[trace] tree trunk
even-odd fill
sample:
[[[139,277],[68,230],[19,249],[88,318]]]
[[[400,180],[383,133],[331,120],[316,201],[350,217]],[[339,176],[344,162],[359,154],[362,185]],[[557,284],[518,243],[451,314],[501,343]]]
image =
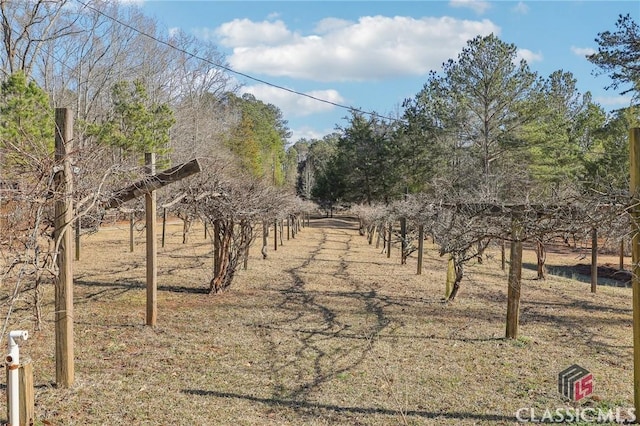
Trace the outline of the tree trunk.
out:
[[[507,309],[506,336],[507,339],[517,339],[519,320],[519,310],[521,286],[522,260],[522,244],[521,237],[522,229],[518,218],[512,218],[512,236],[510,258],[510,265],[508,281]]]
[[[453,302],[458,293],[460,288],[461,281],[464,275],[464,268],[462,264],[459,264],[453,260],[455,273],[455,278],[450,294],[446,300],[449,302]]]
[[[537,239],[536,244],[537,268],[537,279],[542,279],[542,280],[546,279],[545,272],[545,267],[544,267],[546,259],[546,250],[544,245],[541,240]]]
[[[230,261],[230,253],[233,230],[233,221],[222,225],[222,236],[220,244],[220,262],[218,274],[213,277],[210,283],[209,293],[217,293],[229,285],[227,277],[229,271]]]

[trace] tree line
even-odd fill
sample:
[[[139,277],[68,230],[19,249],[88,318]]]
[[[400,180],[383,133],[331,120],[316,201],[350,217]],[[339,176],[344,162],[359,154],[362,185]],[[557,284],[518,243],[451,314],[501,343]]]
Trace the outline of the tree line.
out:
[[[504,202],[553,199],[565,194],[575,195],[590,192],[622,192],[628,190],[628,129],[640,123],[640,114],[637,103],[638,83],[638,29],[629,16],[622,16],[617,24],[616,33],[603,32],[597,37],[602,50],[588,58],[605,71],[612,70],[613,87],[629,85],[623,93],[636,93],[635,104],[610,112],[594,102],[590,93],[579,93],[576,79],[570,72],[559,70],[544,78],[531,70],[525,60],[517,61],[517,47],[492,35],[473,38],[457,57],[444,63],[441,72],[431,72],[421,91],[403,102],[403,110],[394,120],[353,110],[344,127],[338,127],[335,133],[320,140],[300,140],[293,147],[300,157],[297,191],[300,195],[329,206],[338,203],[389,203],[403,198],[406,193],[417,194],[424,193],[451,199],[479,199]]]

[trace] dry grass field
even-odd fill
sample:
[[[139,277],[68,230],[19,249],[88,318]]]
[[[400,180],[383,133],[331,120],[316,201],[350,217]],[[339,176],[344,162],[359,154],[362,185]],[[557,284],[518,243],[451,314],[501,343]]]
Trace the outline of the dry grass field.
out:
[[[139,232],[134,253],[129,252],[127,225],[106,228],[82,238],[82,259],[75,263],[75,308],[76,382],[70,390],[55,388],[53,304],[51,287],[46,292],[44,328],[21,346],[22,353],[34,361],[38,424],[63,425],[501,425],[516,424],[515,411],[530,406],[538,412],[570,405],[557,391],[557,373],[575,362],[594,373],[596,395],[583,404],[604,409],[632,406],[632,334],[631,289],[604,285],[593,295],[584,279],[549,275],[546,281],[535,280],[534,253],[526,250],[521,309],[520,336],[517,340],[503,340],[506,314],[506,273],[500,269],[499,254],[469,268],[457,301],[442,304],[447,264],[431,247],[427,247],[423,275],[417,276],[415,254],[402,266],[396,248],[389,259],[359,234],[355,223],[347,218],[313,219],[310,225],[263,259],[254,246],[247,270],[241,270],[229,291],[218,295],[205,294],[210,274],[210,243],[203,238],[202,228],[195,227],[187,244],[182,244],[179,224],[170,224],[167,245],[159,250],[158,327],[144,327],[145,299],[144,234]],[[548,254],[548,265],[558,267],[590,262],[568,251]],[[12,328],[33,329],[30,310],[20,309],[14,313]],[[613,258],[602,258],[602,262],[618,262]]]

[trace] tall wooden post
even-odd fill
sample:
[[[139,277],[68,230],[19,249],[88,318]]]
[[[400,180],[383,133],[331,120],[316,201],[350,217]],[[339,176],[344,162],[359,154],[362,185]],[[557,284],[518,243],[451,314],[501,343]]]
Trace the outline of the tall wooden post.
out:
[[[407,235],[406,224],[406,218],[402,217],[400,220],[401,243],[401,264],[406,264],[406,259],[407,243],[406,239]]]
[[[631,128],[629,135],[630,157],[630,185],[632,226],[632,296],[633,318],[633,331],[634,353],[633,357],[634,365],[634,406],[637,414],[640,412],[640,262],[640,205],[637,204],[640,202],[640,128]]]
[[[390,223],[388,229],[387,248],[387,258],[390,258],[391,256],[391,245],[392,231],[393,227],[392,223]]]
[[[135,217],[135,213],[132,211],[130,214],[129,232],[130,248],[130,252],[134,252],[134,233]]]
[[[166,229],[167,213],[167,209],[165,208],[163,208],[163,215],[162,230],[161,245],[164,249],[165,245]]]
[[[73,117],[70,110],[65,108],[56,108],[55,113],[56,130],[55,135],[55,162],[61,168],[56,172],[54,180],[56,200],[55,204],[54,237],[58,244],[57,262],[58,274],[55,285],[56,382],[58,386],[67,388],[73,385],[74,379],[73,302],[72,238],[71,227],[73,218],[72,201],[72,174],[68,155],[72,150],[73,128]]]
[[[277,251],[278,245],[278,223],[277,218],[274,222],[274,251]]]
[[[424,242],[424,225],[420,224],[418,230],[418,247],[417,270],[417,275],[421,275],[422,271],[423,258]]]
[[[592,232],[592,246],[591,269],[591,293],[596,293],[597,289],[598,279],[598,236],[597,229],[593,227]]]
[[[221,265],[221,230],[220,223],[217,219],[214,223],[214,233],[213,237],[214,253],[213,252],[214,258],[214,277],[218,277],[220,273]]]
[[[624,270],[624,238],[621,238],[620,243],[619,263],[619,268],[620,270]]]
[[[512,236],[510,254],[510,260],[508,282],[507,316],[506,327],[506,338],[514,339],[517,338],[519,319],[519,307],[521,287],[522,257],[521,225],[519,217],[512,217]]]
[[[81,246],[80,248],[81,243],[80,239],[81,235],[81,222],[80,218],[77,218],[75,222],[75,260],[78,261],[80,260],[81,250]]]
[[[155,327],[157,319],[157,249],[156,226],[156,209],[157,205],[156,196],[156,192],[152,190],[145,195],[146,242],[146,294],[147,298],[146,305],[146,325]],[[155,153],[145,153],[146,174],[150,175],[155,175]]]

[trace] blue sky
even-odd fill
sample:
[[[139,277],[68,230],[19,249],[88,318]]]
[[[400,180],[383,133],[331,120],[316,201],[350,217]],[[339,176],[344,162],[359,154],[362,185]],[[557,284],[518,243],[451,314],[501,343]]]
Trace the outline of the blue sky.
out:
[[[573,73],[582,92],[590,91],[596,101],[607,110],[628,106],[631,98],[603,88],[610,83],[606,76],[593,76],[594,66],[585,59],[585,54],[595,51],[597,46],[594,40],[599,32],[614,29],[618,15],[630,13],[636,22],[640,22],[640,5],[638,1],[483,1],[477,0],[421,1],[164,1],[143,0],[139,3],[145,13],[156,19],[167,32],[180,28],[187,33],[214,42],[224,54],[232,69],[264,81],[333,102],[387,115],[397,115],[403,100],[418,93],[426,81],[430,70],[440,71],[442,63],[450,58],[455,59],[468,40],[478,35],[496,34],[502,41],[515,44],[532,69],[545,77],[560,69]],[[237,76],[242,92],[252,92],[258,99],[279,106],[293,133],[290,143],[301,138],[319,138],[335,129],[336,125],[344,126],[349,111]]]

